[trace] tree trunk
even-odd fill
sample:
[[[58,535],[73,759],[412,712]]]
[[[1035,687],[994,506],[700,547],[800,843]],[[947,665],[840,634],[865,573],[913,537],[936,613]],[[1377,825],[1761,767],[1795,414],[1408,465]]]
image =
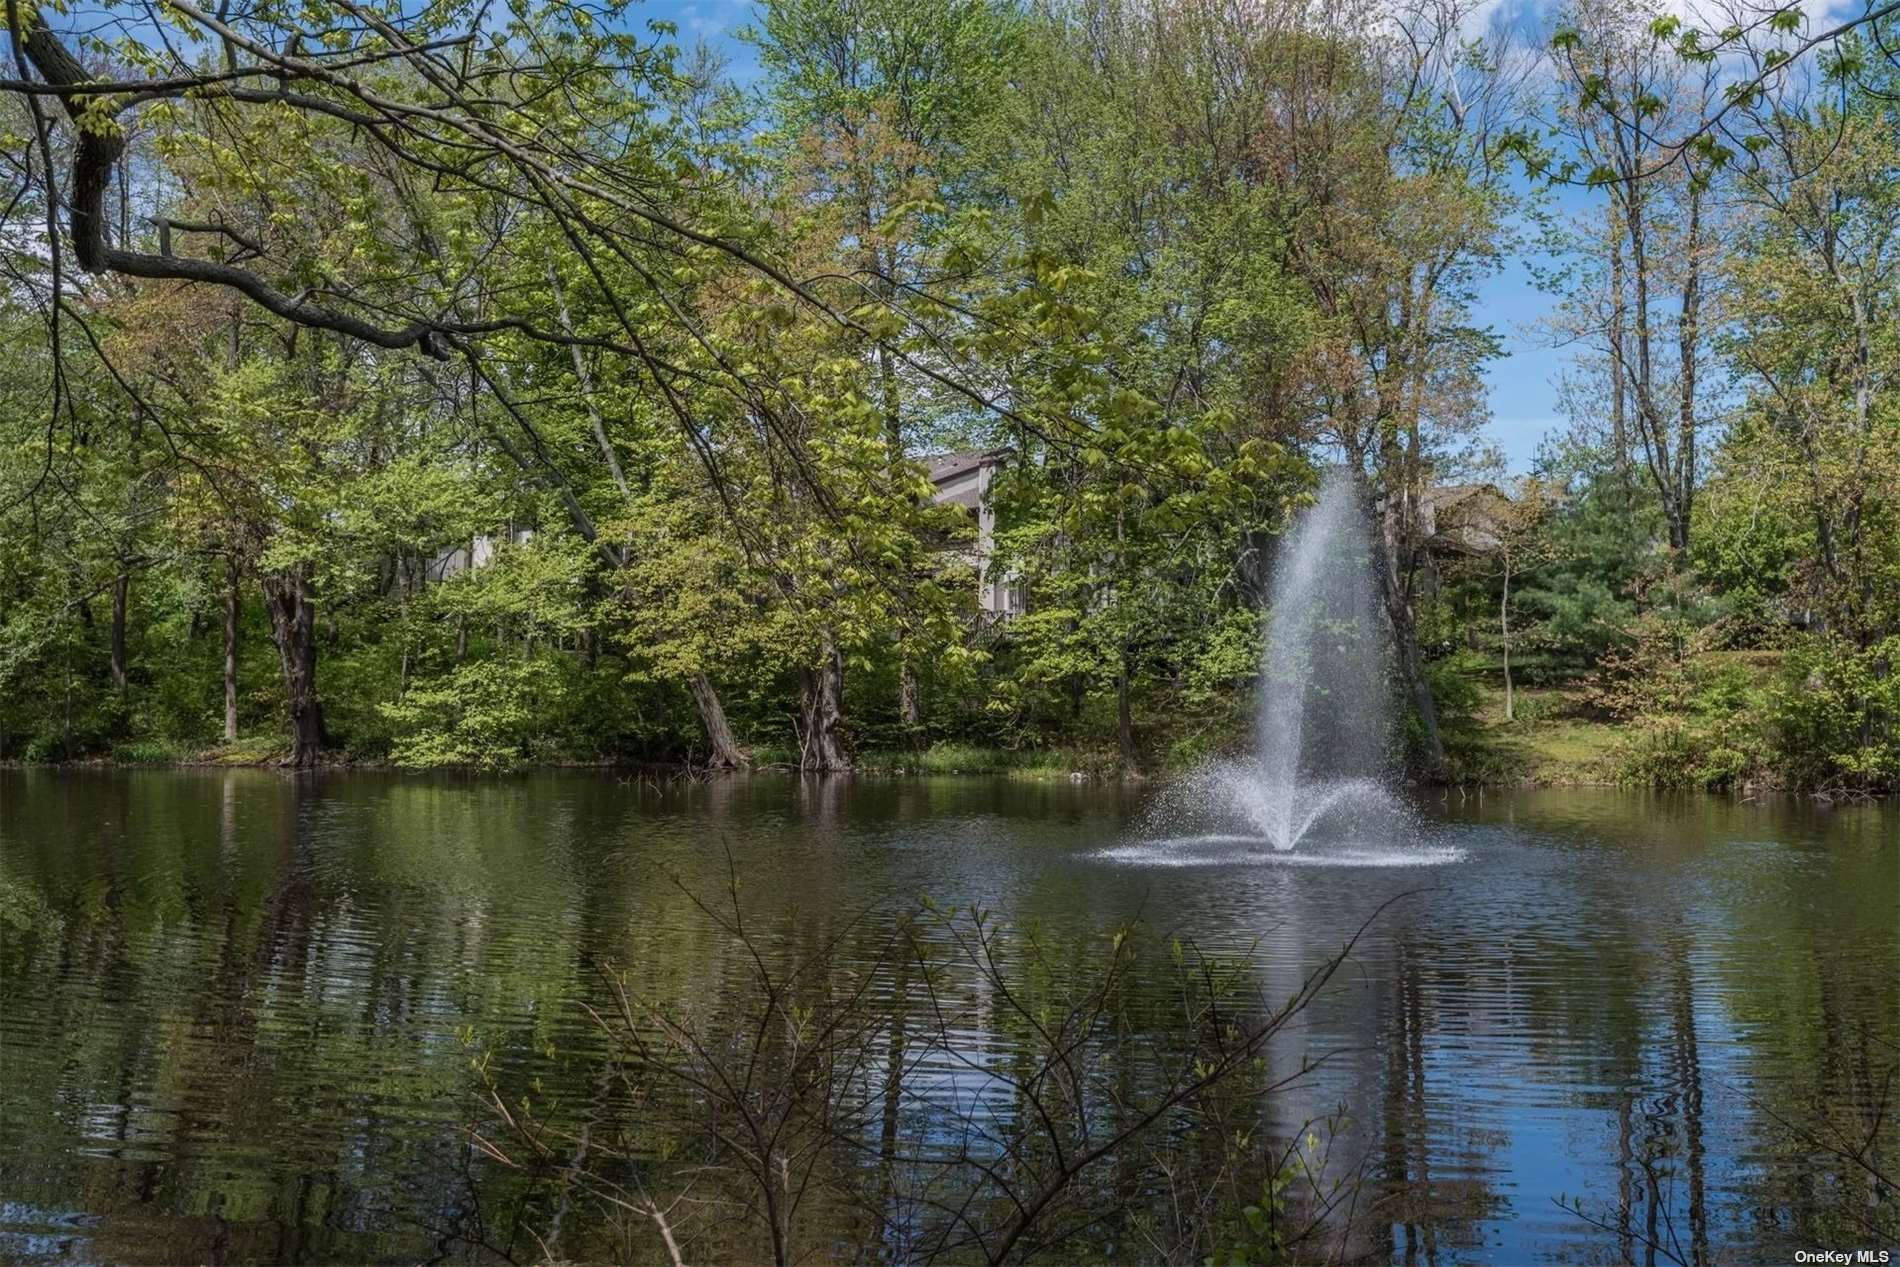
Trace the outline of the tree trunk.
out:
[[[888,474],[895,489],[904,459],[901,396],[893,355],[888,345],[880,343],[877,348],[880,400],[884,416]],[[923,721],[917,670],[908,647],[900,647],[901,660],[898,690],[898,709],[904,744],[919,749],[924,744]],[[895,275],[897,263],[894,257],[888,264],[889,271],[874,269],[874,291],[888,303],[891,299],[889,283],[882,279]],[[865,228],[869,228],[869,207],[865,211]],[[899,629],[900,642],[905,638],[905,630]]]
[[[1133,772],[1136,768],[1130,693],[1130,670],[1128,660],[1124,654],[1119,666],[1116,682],[1118,726],[1118,749],[1121,767],[1124,772]]]
[[[1635,362],[1629,383],[1645,464],[1657,490],[1676,563],[1689,547],[1695,471],[1696,384],[1701,296],[1701,195],[1690,193],[1684,253],[1687,271],[1683,281],[1678,336],[1679,361],[1673,414],[1658,394],[1659,378],[1652,346],[1654,335],[1650,320],[1650,226],[1642,188],[1632,183],[1623,190],[1624,229],[1632,251],[1628,272],[1634,287],[1633,331]]]
[[[1424,755],[1428,773],[1436,774],[1444,769],[1445,757],[1435,706],[1417,642],[1415,621],[1398,562],[1402,551],[1409,549],[1400,515],[1400,490],[1393,488],[1386,497],[1383,521],[1375,525],[1372,537],[1381,592],[1401,676],[1410,697],[1423,734]]]
[[[1689,550],[1696,477],[1697,374],[1701,292],[1701,196],[1691,191],[1685,255],[1687,272],[1684,284],[1679,325],[1679,390],[1675,480],[1676,488],[1672,518],[1672,543],[1679,552]]]
[[[1510,574],[1510,558],[1507,551],[1504,555],[1503,585],[1500,607],[1503,671],[1505,691],[1504,720],[1508,723],[1514,721],[1514,697],[1510,663],[1510,629],[1508,621],[1508,613]]]
[[[745,767],[749,762],[748,754],[738,742],[732,731],[715,687],[704,671],[693,675],[690,681],[691,691],[712,749],[711,766],[720,769],[736,769]]]
[[[624,500],[631,501],[630,488],[598,408],[594,378],[579,341],[569,343],[572,363],[580,389],[581,399],[589,418],[595,442],[612,479]],[[558,271],[550,261],[547,270],[551,294],[555,301],[556,314],[563,332],[572,338],[574,331]]]
[[[307,564],[290,570],[266,575],[262,583],[284,679],[292,741],[291,765],[304,767],[316,764],[328,742],[317,685],[318,658],[316,609]]]
[[[1624,370],[1624,361],[1626,352],[1624,335],[1626,322],[1625,299],[1626,286],[1620,228],[1613,228],[1611,239],[1611,315],[1608,335],[1612,389],[1612,430],[1613,466],[1623,492],[1627,494],[1630,473],[1627,413],[1627,387]]]
[[[899,708],[900,724],[905,733],[905,741],[914,747],[921,747],[925,740],[919,678],[914,662],[907,650],[903,655],[900,669],[899,692]]]
[[[828,630],[823,634],[818,665],[801,671],[801,769],[818,772],[844,771],[851,767],[841,735],[842,720],[843,658],[832,633]]]
[[[224,696],[224,738],[226,743],[234,742],[238,737],[238,648],[241,596],[239,587],[240,573],[235,559],[227,559],[224,622],[224,655],[223,674]]]
[[[127,608],[129,593],[129,572],[122,570],[114,581],[112,589],[112,619],[110,635],[110,667],[111,677],[115,690],[123,692],[128,684],[126,645]]]

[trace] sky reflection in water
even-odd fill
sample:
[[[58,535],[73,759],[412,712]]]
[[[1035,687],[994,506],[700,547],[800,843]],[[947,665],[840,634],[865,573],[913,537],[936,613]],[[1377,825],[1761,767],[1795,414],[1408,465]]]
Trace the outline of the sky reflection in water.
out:
[[[19,1261],[405,1261],[480,1257],[459,1237],[474,1217],[466,1143],[450,1129],[469,1114],[465,1024],[493,1043],[503,1070],[583,1090],[601,1048],[579,1008],[601,957],[637,967],[651,992],[709,998],[733,969],[680,894],[722,887],[730,854],[754,899],[803,928],[930,897],[1078,936],[1138,916],[1156,933],[1255,956],[1263,991],[1284,993],[1386,900],[1408,892],[1374,925],[1327,997],[1275,1044],[1278,1066],[1323,1049],[1342,1056],[1264,1113],[1280,1130],[1340,1105],[1354,1121],[1346,1143],[1390,1193],[1372,1249],[1398,1263],[1639,1261],[1652,1218],[1697,1262],[1789,1260],[1794,1249],[1859,1243],[1831,1193],[1828,1165],[1774,1120],[1865,1123],[1900,1039],[1900,813],[1571,791],[1424,803],[1416,841],[1343,836],[1270,857],[1243,836],[1143,839],[1147,790],[976,780],[790,782],[772,777],[655,789],[586,773],[480,780],[263,773],[0,771],[0,875],[31,925],[6,924],[0,958],[0,1259]],[[1875,1132],[1890,1170],[1900,1149],[1892,1114]],[[1582,1197],[1588,1220],[1558,1207],[1559,1195]]]

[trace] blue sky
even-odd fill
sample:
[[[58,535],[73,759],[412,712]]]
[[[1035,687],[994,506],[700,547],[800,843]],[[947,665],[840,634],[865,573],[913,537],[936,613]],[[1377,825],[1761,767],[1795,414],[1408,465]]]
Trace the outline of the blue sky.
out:
[[[1536,288],[1521,261],[1515,261],[1481,287],[1478,317],[1501,337],[1506,353],[1490,364],[1486,376],[1491,414],[1487,434],[1503,454],[1510,474],[1526,473],[1544,433],[1559,425],[1556,382],[1570,353],[1547,345],[1547,340],[1529,329],[1550,311],[1552,297]]]
[[[1549,332],[1538,327],[1552,312],[1556,297],[1538,287],[1524,256],[1515,254],[1502,270],[1481,285],[1474,316],[1479,324],[1487,326],[1499,337],[1504,353],[1490,364],[1486,373],[1490,413],[1487,434],[1503,455],[1509,474],[1527,473],[1543,436],[1564,424],[1558,408],[1558,381],[1573,353],[1570,349],[1553,345]],[[1578,216],[1599,200],[1601,196],[1572,188],[1559,193],[1554,208],[1559,214]]]
[[[1504,353],[1489,366],[1486,375],[1490,413],[1486,434],[1504,456],[1508,474],[1526,473],[1545,434],[1560,424],[1557,381],[1570,355],[1566,349],[1551,347],[1535,327],[1553,309],[1552,295],[1538,289],[1522,259],[1514,258],[1500,273],[1486,281],[1479,291],[1476,319],[1499,335]],[[728,56],[734,77],[744,82],[756,72],[750,49],[732,37],[736,31],[754,20],[755,6],[748,0],[647,0],[634,14],[636,20],[664,20],[676,24],[680,46],[689,47],[702,38]],[[1587,196],[1576,191],[1560,201],[1560,209],[1574,214],[1587,206]]]

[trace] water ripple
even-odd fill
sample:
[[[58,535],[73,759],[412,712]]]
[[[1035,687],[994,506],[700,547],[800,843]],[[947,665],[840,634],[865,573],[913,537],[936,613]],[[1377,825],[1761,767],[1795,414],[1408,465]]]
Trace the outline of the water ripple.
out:
[[[1177,868],[1231,866],[1365,868],[1433,867],[1464,861],[1467,851],[1455,846],[1334,844],[1323,848],[1281,850],[1266,836],[1207,834],[1138,842],[1101,850],[1088,856],[1091,860],[1133,866]]]

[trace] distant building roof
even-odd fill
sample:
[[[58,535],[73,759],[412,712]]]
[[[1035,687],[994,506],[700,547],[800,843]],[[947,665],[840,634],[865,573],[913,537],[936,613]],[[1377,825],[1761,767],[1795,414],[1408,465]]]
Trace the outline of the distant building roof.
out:
[[[1435,485],[1421,493],[1421,500],[1438,508],[1443,508],[1460,503],[1474,496],[1487,493],[1506,502],[1511,500],[1508,494],[1493,483],[1469,483],[1465,484],[1445,484]]]
[[[963,450],[926,456],[923,460],[933,483],[941,484],[982,466],[1000,464],[1005,450]]]
[[[1437,485],[1423,491],[1420,500],[1423,534],[1433,548],[1457,553],[1488,555],[1500,547],[1502,536],[1500,513],[1514,502],[1508,493],[1491,483]]]

